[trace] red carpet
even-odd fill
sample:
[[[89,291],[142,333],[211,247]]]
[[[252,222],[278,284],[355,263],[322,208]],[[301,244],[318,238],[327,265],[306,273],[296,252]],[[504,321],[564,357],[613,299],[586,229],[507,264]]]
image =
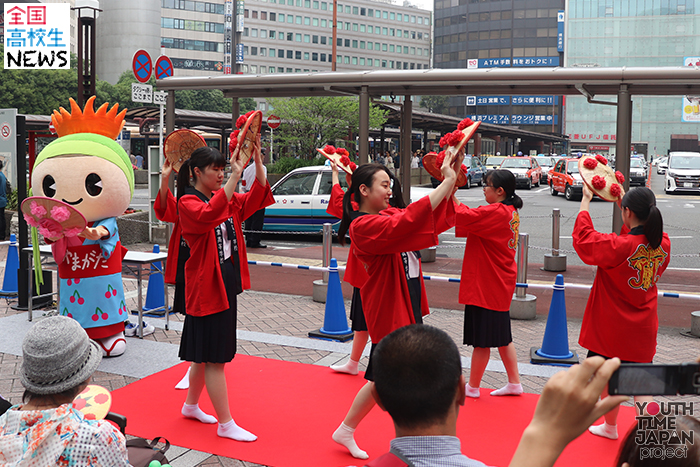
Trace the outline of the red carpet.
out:
[[[362,377],[337,374],[324,367],[239,355],[227,367],[228,388],[232,413],[238,424],[256,434],[259,439],[251,444],[218,438],[215,425],[207,425],[181,417],[180,410],[187,392],[173,388],[186,371],[187,364],[182,364],[138,381],[114,392],[112,410],[128,417],[127,434],[149,438],[164,436],[174,445],[271,466],[299,467],[326,466],[362,466],[363,462],[351,457],[346,450],[331,440],[331,435],[343,419],[357,391],[366,382]],[[507,466],[523,431],[531,417],[538,399],[537,395],[527,394],[522,397],[490,397],[487,390],[482,390],[482,398],[468,401],[461,411],[458,428],[464,454],[492,466]],[[620,442],[602,439],[586,433],[570,445],[559,459],[558,466],[612,466]],[[355,432],[358,444],[374,458],[388,451],[394,432],[390,417],[376,406]],[[623,406],[620,417],[621,433],[625,433],[634,420],[633,409]],[[208,413],[214,414],[209,398],[204,393],[199,405]]]

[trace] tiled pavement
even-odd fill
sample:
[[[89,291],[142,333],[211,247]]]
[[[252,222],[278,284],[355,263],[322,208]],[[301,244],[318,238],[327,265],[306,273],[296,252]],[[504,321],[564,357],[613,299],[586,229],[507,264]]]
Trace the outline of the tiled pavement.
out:
[[[351,344],[336,344],[307,339],[307,333],[323,324],[324,304],[313,302],[311,297],[263,292],[246,291],[239,299],[239,352],[248,355],[326,366],[346,358]],[[533,321],[512,321],[514,340],[521,366],[522,381],[525,392],[540,393],[547,377],[554,370],[550,367],[536,367],[528,364],[530,347],[541,347],[546,317],[539,316]],[[665,327],[659,330],[658,346],[655,363],[691,361],[700,356],[700,340],[680,335],[685,329]],[[255,466],[255,464],[172,446],[169,456],[173,467],[208,466]],[[19,402],[23,391],[19,378],[20,357],[12,353],[0,353],[0,393],[14,403]],[[434,309],[424,322],[446,330],[458,344],[462,337],[463,316],[460,310]],[[171,330],[165,331],[163,319],[147,319],[157,326],[156,332],[144,339],[161,343],[164,351],[177,353],[182,318],[172,315]],[[138,378],[98,370],[93,378],[96,383],[114,390],[133,382]],[[505,374],[499,366],[498,352],[492,352],[492,363],[483,378],[483,387],[496,388],[505,384]],[[0,299],[0,349],[4,340],[13,331],[12,326],[2,324],[12,321],[4,319],[22,313],[12,309],[8,301]],[[581,320],[569,319],[569,337],[572,351],[578,352],[580,356],[586,352],[576,344]],[[135,308],[135,279],[124,279],[125,291],[131,298],[131,308]],[[295,262],[294,258],[264,257],[251,254],[249,258],[268,261]],[[4,266],[7,246],[0,246],[0,265]],[[130,249],[150,252],[151,245],[134,245]],[[467,347],[460,346],[466,365],[471,352]],[[130,359],[128,350],[120,359]],[[34,319],[41,319],[42,312],[37,312]],[[696,416],[700,408],[699,402],[696,406]],[[295,274],[295,270],[289,270],[289,274]],[[365,357],[362,362],[363,368],[366,363]]]

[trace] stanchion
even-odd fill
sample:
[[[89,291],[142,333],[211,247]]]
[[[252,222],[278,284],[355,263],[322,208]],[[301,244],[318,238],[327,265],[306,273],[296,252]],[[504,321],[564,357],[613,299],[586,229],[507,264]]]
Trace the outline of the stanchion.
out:
[[[543,364],[557,366],[570,366],[579,362],[577,354],[569,350],[567,321],[566,315],[565,292],[563,275],[559,274],[556,278],[545,332],[542,347],[539,349],[532,347],[530,353],[531,363],[536,364]]]
[[[10,242],[8,249],[5,267],[3,285],[0,291],[0,295],[18,295],[18,279],[19,257],[16,238],[15,234],[10,234]]]
[[[566,271],[566,255],[560,255],[559,248],[560,250],[560,209],[556,208],[553,209],[552,222],[552,254],[546,254],[544,258],[544,263],[543,270],[555,272],[562,272]]]
[[[536,303],[537,297],[531,294],[527,294],[525,288],[516,286],[516,291],[513,295],[510,308],[510,317],[513,319],[531,320],[536,318]],[[517,275],[516,282],[522,284],[527,283],[528,253],[529,234],[520,232],[519,236],[517,250]]]
[[[353,333],[348,325],[340,280],[338,272],[336,258],[330,259],[330,268],[328,276],[327,294],[326,299],[324,321],[323,327],[316,331],[312,331],[308,333],[309,337],[318,338],[328,340],[336,340],[342,342],[352,339]]]
[[[323,253],[322,257],[323,263],[323,267],[325,268],[329,267],[332,254],[332,224],[328,223],[323,223]],[[322,279],[313,281],[313,291],[312,298],[314,302],[324,303],[328,294],[327,288],[328,282],[328,272],[323,272]]]
[[[151,268],[151,272],[148,279],[148,284],[145,304],[142,311],[147,312],[153,310],[160,310],[155,312],[155,314],[161,314],[161,309],[163,315],[166,313],[164,299],[164,280],[162,272],[162,262],[156,262],[150,266]],[[160,253],[159,245],[155,244],[153,248],[153,253]]]

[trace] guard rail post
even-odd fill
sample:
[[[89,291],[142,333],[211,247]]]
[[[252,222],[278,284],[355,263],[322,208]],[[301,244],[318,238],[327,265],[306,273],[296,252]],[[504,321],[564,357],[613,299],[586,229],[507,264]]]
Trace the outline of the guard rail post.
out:
[[[554,208],[552,216],[552,254],[545,254],[544,261],[544,265],[543,269],[546,271],[558,272],[562,272],[566,271],[566,255],[560,255],[560,209]]]
[[[527,294],[525,287],[516,287],[516,291],[513,295],[510,310],[510,317],[513,319],[531,320],[536,318],[536,296],[531,294]],[[529,236],[527,233],[520,233],[519,237],[517,253],[517,274],[516,283],[526,284],[527,279]]]
[[[328,223],[323,223],[323,250],[322,257],[323,267],[327,268],[330,266],[330,262],[332,255],[332,224]],[[325,303],[326,299],[329,273],[327,271],[322,273],[322,279],[313,281],[313,301],[321,303]]]

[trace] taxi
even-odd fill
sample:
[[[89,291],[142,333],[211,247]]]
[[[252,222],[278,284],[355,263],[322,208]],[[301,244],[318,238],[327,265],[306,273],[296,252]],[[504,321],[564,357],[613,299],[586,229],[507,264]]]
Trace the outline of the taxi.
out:
[[[534,156],[517,156],[515,157],[508,157],[503,160],[500,166],[500,169],[506,169],[512,172],[516,179],[516,188],[519,186],[523,186],[529,190],[534,186],[539,187],[541,182],[542,174],[542,170]]]
[[[507,157],[503,156],[488,156],[483,164],[485,169],[489,170],[498,169],[500,166],[502,162]]]
[[[549,173],[549,185],[551,196],[557,196],[561,191],[567,200],[573,200],[581,198],[583,190],[583,180],[578,169],[578,158],[563,158],[558,161]]]

